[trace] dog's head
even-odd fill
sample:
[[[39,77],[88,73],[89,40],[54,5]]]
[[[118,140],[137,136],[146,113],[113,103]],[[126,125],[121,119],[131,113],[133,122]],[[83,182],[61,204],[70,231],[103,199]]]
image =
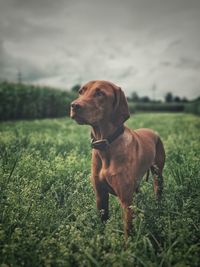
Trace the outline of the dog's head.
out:
[[[90,81],[80,88],[79,93],[79,97],[71,103],[71,109],[70,114],[71,118],[75,119],[79,124],[88,124],[94,126],[99,124],[103,121],[106,122],[110,122],[117,126],[122,125],[130,116],[126,99],[124,94],[120,87],[117,86],[110,82],[106,81],[96,80],[98,81]]]

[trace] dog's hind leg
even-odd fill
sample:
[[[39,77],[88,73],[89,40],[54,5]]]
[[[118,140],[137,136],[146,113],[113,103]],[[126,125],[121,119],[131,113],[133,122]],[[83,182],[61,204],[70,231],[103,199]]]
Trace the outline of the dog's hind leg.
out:
[[[163,145],[159,137],[156,146],[156,154],[153,165],[151,166],[151,170],[153,177],[153,184],[154,192],[158,200],[160,199],[162,194],[163,188],[163,174],[162,174],[164,166],[165,160],[165,153]]]
[[[155,164],[151,166],[151,170],[153,177],[153,186],[154,192],[158,200],[159,199],[160,199],[162,194],[163,188],[163,177],[162,173],[156,164]]]

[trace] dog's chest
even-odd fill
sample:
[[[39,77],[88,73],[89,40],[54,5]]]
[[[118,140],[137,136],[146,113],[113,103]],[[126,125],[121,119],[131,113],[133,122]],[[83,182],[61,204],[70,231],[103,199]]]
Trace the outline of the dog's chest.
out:
[[[107,169],[102,168],[100,171],[99,175],[99,179],[102,181],[106,180],[106,179],[112,175],[112,174],[109,168]]]
[[[122,171],[122,168],[124,168],[126,163],[125,162],[125,158],[123,155],[123,157],[115,159],[102,161],[102,165],[99,174],[99,179],[101,180],[105,180],[112,176],[115,176]]]

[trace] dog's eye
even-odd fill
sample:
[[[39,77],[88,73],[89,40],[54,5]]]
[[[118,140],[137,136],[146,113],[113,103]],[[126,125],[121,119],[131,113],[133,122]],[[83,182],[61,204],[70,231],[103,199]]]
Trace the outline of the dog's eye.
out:
[[[80,96],[82,93],[83,95],[83,90],[81,89],[80,88],[78,92]]]
[[[104,94],[101,90],[97,89],[94,95],[96,97],[103,96]]]

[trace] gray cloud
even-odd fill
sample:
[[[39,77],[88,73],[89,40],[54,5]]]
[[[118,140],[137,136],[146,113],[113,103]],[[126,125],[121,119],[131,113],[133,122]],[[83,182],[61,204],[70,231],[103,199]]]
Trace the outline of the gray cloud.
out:
[[[160,63],[160,65],[165,67],[172,68],[176,68],[182,70],[180,69],[185,70],[191,70],[196,72],[196,71],[198,72],[200,68],[200,60],[198,60],[190,58],[181,57],[181,58],[177,59],[179,60],[175,62],[171,61],[172,62],[168,61],[164,61]]]
[[[110,0],[106,1],[88,0],[83,1],[61,0],[56,1],[50,0],[37,0],[33,1],[23,0],[0,0],[0,79],[6,79],[15,80],[19,69],[21,70],[24,81],[67,88],[78,82],[85,82],[92,79],[104,79],[111,80],[123,87],[127,94],[134,90],[139,90],[140,94],[151,95],[153,85],[157,84],[156,97],[163,97],[167,91],[172,90],[176,94],[193,98],[199,95],[200,79],[199,73],[200,63],[200,37],[198,33],[200,26],[200,0],[170,0],[166,1],[158,0]]]
[[[181,57],[179,61],[176,65],[177,68],[186,69],[198,70],[197,71],[200,69],[200,60],[198,60],[190,58]]]

